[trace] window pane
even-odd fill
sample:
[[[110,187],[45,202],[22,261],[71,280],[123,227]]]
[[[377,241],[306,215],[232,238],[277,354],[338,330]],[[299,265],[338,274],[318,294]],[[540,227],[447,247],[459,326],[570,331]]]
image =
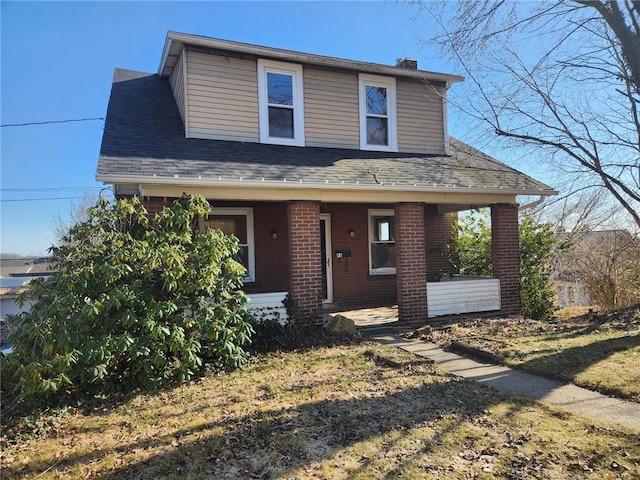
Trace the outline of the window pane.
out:
[[[381,243],[379,244],[371,244],[371,265],[372,269],[389,268],[396,268],[395,248],[395,244],[391,243]]]
[[[249,264],[248,257],[247,246],[240,246],[238,253],[238,256],[237,261],[242,264],[245,268],[247,273],[246,273],[248,276],[249,268]]]
[[[268,104],[293,106],[293,88],[292,84],[293,78],[291,75],[272,73],[267,73],[268,97]]]
[[[247,233],[247,223],[246,216],[242,215],[210,215],[205,222],[205,227],[210,228],[219,229],[226,235],[233,235],[237,237],[240,244],[248,244]]]
[[[393,242],[395,237],[394,236],[394,216],[372,216],[373,224],[373,241],[379,242],[382,241],[389,241]]]
[[[367,84],[366,89],[366,98],[367,114],[383,115],[387,115],[387,89],[383,87],[368,86]]]
[[[293,110],[288,108],[269,107],[269,137],[294,138],[293,115]]]
[[[388,139],[387,118],[377,118],[367,117],[367,144],[372,145],[388,145]]]

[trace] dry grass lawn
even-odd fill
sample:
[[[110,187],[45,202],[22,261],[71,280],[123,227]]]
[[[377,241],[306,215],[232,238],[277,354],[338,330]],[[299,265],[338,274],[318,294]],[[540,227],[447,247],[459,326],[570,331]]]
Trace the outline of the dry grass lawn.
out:
[[[125,403],[64,419],[47,437],[8,447],[2,450],[2,478],[75,479],[414,479],[605,479],[640,478],[640,435],[528,401],[446,374],[426,361],[383,345],[365,343],[270,355],[241,370],[158,393],[135,396]]]
[[[506,365],[574,384],[624,399],[640,402],[640,305],[608,313],[588,313],[573,317],[562,317],[552,322],[539,322],[528,319],[484,319],[472,320],[430,329],[423,329],[421,337],[445,347],[450,346],[453,342],[489,353]]]

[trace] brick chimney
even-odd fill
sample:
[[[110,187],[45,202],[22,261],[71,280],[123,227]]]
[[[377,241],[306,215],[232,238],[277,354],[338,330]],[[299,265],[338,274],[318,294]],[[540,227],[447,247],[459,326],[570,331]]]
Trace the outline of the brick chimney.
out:
[[[406,58],[398,58],[396,61],[396,67],[398,67],[408,69],[417,70],[417,60],[413,59],[409,57],[404,57]]]

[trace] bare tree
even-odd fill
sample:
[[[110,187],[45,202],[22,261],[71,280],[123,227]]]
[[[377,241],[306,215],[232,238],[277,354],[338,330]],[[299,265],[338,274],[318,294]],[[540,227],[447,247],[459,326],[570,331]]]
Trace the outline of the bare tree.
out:
[[[434,38],[445,53],[461,64],[470,80],[467,101],[457,106],[488,126],[508,144],[533,147],[537,162],[548,162],[549,167],[572,179],[574,191],[603,188],[640,228],[640,39],[640,1],[632,0],[522,2],[466,0],[458,2],[453,10],[448,3],[418,2],[422,9],[429,10],[439,22],[444,32]]]
[[[556,253],[555,264],[558,282],[571,282],[580,289],[587,293],[593,305],[598,305],[605,309],[609,309],[633,305],[640,301],[640,239],[623,230],[588,231],[584,230],[564,234],[569,245],[568,250]]]
[[[62,242],[64,237],[68,234],[70,228],[76,224],[87,220],[89,216],[88,210],[95,205],[99,197],[105,195],[112,196],[111,191],[103,188],[98,196],[92,193],[84,192],[80,198],[71,201],[65,214],[58,213],[52,220],[53,224],[52,227],[57,243]]]

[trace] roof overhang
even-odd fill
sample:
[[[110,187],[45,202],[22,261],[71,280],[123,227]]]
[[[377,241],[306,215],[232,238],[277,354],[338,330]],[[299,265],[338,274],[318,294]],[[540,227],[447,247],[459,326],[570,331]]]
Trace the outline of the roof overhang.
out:
[[[442,205],[442,211],[454,211],[500,203],[516,203],[516,196],[542,196],[552,195],[558,192],[507,188],[465,187],[442,184],[425,185],[367,184],[343,182],[333,182],[316,183],[299,180],[292,181],[285,179],[281,181],[244,179],[208,178],[166,177],[142,177],[130,175],[98,175],[97,180],[108,184],[134,186],[136,191],[140,196],[177,198],[183,194],[201,195],[210,200],[263,201],[284,201],[299,200],[346,203],[381,203],[418,202]]]
[[[384,75],[434,81],[445,83],[447,87],[453,83],[465,81],[463,76],[420,70],[415,70],[385,65],[305,53],[256,45],[202,36],[169,31],[166,38],[158,73],[162,77],[169,77],[184,46],[192,46],[206,48],[221,52],[231,52],[263,58],[293,62],[303,64]]]

